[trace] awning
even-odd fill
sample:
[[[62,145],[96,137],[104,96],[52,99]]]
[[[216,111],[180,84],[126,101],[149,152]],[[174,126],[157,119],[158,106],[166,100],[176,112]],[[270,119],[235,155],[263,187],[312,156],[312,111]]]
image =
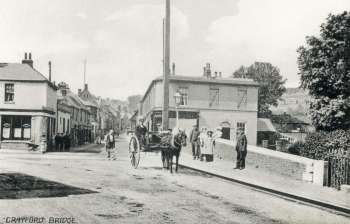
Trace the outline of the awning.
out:
[[[277,132],[272,123],[270,119],[262,118],[258,118],[257,131],[260,132]]]

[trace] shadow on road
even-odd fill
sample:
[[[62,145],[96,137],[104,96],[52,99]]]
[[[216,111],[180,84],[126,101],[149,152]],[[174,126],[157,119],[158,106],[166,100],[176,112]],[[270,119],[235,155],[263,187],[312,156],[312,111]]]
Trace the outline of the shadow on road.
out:
[[[71,195],[98,193],[99,192],[79,188],[51,181],[20,173],[5,173],[0,175],[0,199],[12,199],[35,198],[60,197],[65,197]]]

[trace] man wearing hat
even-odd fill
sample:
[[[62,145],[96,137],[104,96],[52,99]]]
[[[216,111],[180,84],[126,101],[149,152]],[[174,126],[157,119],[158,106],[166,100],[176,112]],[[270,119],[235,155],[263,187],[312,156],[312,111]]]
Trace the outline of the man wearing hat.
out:
[[[140,142],[140,144],[145,144],[145,137],[147,133],[148,129],[147,128],[144,124],[144,118],[141,117],[139,120],[139,124],[136,126],[135,133],[136,136]]]
[[[237,140],[236,146],[237,156],[237,160],[235,169],[244,169],[245,167],[245,161],[247,153],[247,138],[243,130],[239,130],[239,136]]]
[[[193,125],[193,129],[191,131],[190,136],[190,140],[192,148],[192,153],[194,161],[195,159],[199,159],[200,155],[199,148],[199,137],[200,133],[198,129],[197,125]]]

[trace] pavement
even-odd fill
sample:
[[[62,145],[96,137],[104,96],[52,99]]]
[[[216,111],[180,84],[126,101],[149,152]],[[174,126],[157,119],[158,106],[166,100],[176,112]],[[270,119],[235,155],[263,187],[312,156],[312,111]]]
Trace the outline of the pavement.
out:
[[[350,194],[344,191],[339,191],[333,188],[324,187],[301,181],[296,180],[285,176],[269,173],[265,170],[259,169],[254,167],[248,166],[243,170],[233,169],[235,165],[233,161],[229,161],[217,158],[214,158],[214,162],[205,162],[193,159],[189,148],[185,148],[181,154],[180,163],[182,166],[207,173],[221,178],[229,180],[275,194],[286,197],[293,198],[297,200],[340,211],[350,214]]]

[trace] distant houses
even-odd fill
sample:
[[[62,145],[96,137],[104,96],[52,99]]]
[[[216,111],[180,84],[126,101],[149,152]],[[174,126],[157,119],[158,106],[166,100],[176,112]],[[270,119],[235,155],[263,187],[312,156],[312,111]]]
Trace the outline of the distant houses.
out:
[[[119,130],[124,130],[126,125],[124,113],[122,117],[114,104],[109,101],[92,95],[86,83],[83,90],[78,90],[77,94],[71,91],[67,83],[61,82],[57,85],[51,81],[51,73],[48,78],[34,68],[34,64],[31,53],[26,53],[21,63],[0,63],[0,149],[24,149],[39,148],[43,151],[52,151],[57,150],[57,142],[59,138],[65,138],[66,146],[77,146],[94,142],[97,137],[102,138],[110,129]]]

